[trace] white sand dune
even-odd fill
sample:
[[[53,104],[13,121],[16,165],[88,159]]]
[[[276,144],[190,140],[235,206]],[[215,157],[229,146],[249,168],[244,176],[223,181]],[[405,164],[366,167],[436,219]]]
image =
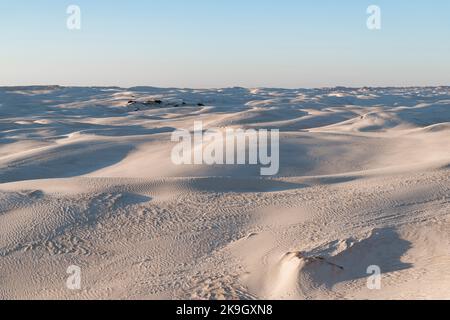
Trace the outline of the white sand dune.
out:
[[[0,87],[0,299],[183,299],[450,299],[450,88],[339,88],[302,90],[229,88],[213,90],[167,89],[144,87],[127,88],[72,88],[52,87]],[[191,129],[195,121],[203,121],[206,128],[280,129],[280,171],[275,177],[261,177],[258,166],[193,165],[177,166],[171,162],[171,133],[176,129]],[[66,287],[67,267],[78,265],[82,271],[82,290],[70,290]],[[367,267],[376,265],[381,269],[381,290],[369,290]],[[161,100],[161,104],[146,103]]]

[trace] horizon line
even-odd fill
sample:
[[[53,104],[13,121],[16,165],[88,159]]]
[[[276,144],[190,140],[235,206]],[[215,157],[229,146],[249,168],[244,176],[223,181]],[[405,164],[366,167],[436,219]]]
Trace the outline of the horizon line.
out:
[[[450,88],[450,84],[438,85],[411,85],[403,86],[399,85],[389,86],[347,86],[343,85],[316,87],[286,87],[256,86],[252,87],[238,86],[210,87],[185,87],[169,86],[165,87],[161,86],[147,85],[122,86],[108,85],[70,85],[48,84],[28,84],[24,85],[0,85],[0,89],[7,88],[51,88],[49,87],[58,88],[89,88],[122,89],[126,89],[128,90],[138,88],[167,89],[194,90],[204,90],[227,89],[272,89],[295,90],[304,90],[327,89],[374,89],[417,88]]]

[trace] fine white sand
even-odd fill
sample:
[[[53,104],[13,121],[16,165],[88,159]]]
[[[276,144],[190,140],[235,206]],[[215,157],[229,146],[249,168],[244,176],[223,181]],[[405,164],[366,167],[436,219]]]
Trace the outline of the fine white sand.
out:
[[[256,89],[233,88],[216,90],[163,89],[143,87],[126,89],[112,88],[12,87],[0,89],[0,299],[182,299],[450,299],[450,88],[317,89],[313,90]],[[203,121],[206,128],[280,129],[280,170],[278,176],[261,178],[258,166],[175,166],[171,161],[171,133],[178,128],[191,129],[194,121]],[[66,289],[67,267],[78,265],[82,271],[82,288],[78,291]],[[382,270],[380,290],[369,290],[367,268],[375,264]],[[128,104],[128,100],[143,101],[161,99],[162,105]]]

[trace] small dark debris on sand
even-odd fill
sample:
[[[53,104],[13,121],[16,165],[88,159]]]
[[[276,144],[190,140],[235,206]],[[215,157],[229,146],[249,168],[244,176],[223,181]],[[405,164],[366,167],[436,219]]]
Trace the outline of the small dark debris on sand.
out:
[[[149,105],[158,105],[162,104],[162,100],[149,100],[145,102],[144,103],[144,104]]]
[[[333,267],[335,267],[341,270],[344,270],[344,267],[329,261],[325,258],[318,256],[307,257],[305,253],[301,252],[295,252],[287,254],[294,254],[297,258],[306,262],[307,263],[311,263],[319,261],[319,262],[323,262]]]
[[[148,100],[144,102],[139,101],[135,100],[129,100],[127,104],[129,106],[136,106],[134,110],[135,111],[139,111],[145,109],[145,107],[155,107],[157,106],[162,108],[165,107],[172,107],[176,108],[182,106],[197,106],[201,107],[206,106],[202,103],[198,103],[194,104],[188,103],[184,101],[176,103],[172,102],[165,102],[162,100],[158,99],[154,99],[152,100]]]

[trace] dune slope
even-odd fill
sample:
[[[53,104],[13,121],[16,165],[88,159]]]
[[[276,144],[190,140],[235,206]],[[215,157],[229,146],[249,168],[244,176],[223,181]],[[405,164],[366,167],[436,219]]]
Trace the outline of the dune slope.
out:
[[[0,299],[375,299],[450,299],[450,88],[345,88],[300,90],[231,88],[214,90],[166,89],[146,87],[127,88],[71,88],[55,87],[0,87]],[[176,129],[191,129],[195,121],[202,121],[206,128],[280,129],[280,171],[275,177],[261,177],[259,167],[250,165],[174,165],[171,160],[171,133]],[[67,268],[72,265],[81,267],[81,289],[76,291],[66,287]],[[374,265],[381,271],[380,287],[375,289],[369,285]]]

